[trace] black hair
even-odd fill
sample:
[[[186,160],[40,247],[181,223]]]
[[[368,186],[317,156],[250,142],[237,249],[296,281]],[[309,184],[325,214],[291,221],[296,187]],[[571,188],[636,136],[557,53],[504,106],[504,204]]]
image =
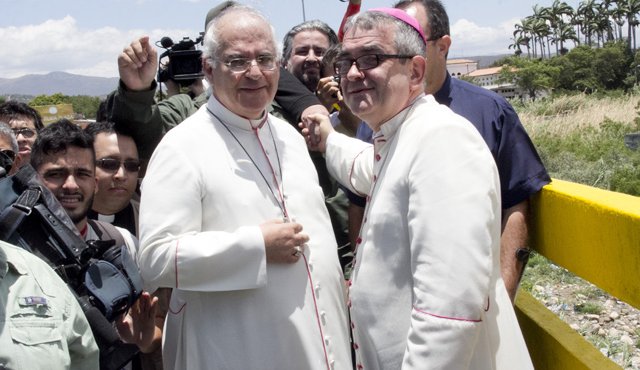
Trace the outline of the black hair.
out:
[[[95,153],[93,145],[93,139],[90,134],[86,132],[79,126],[66,119],[61,119],[49,125],[40,131],[32,149],[30,163],[36,170],[45,162],[45,158],[49,155],[66,151],[71,146],[90,150],[93,158],[93,162],[95,162]]]
[[[44,128],[41,116],[37,111],[25,103],[14,101],[7,101],[7,102],[0,104],[0,118],[7,122],[15,119],[24,118],[32,120],[34,124],[36,132],[38,132]]]
[[[285,36],[283,42],[283,56],[282,54],[283,61],[287,61],[290,57],[293,51],[293,38],[299,33],[305,31],[318,31],[325,35],[329,42],[329,47],[339,43],[338,37],[333,29],[327,24],[319,20],[311,20],[299,24],[290,29]]]
[[[93,122],[86,126],[85,131],[95,140],[96,136],[101,133],[112,134],[117,132],[115,128],[115,123],[108,121],[96,121],[98,122]]]
[[[405,8],[411,4],[416,3],[421,3],[424,7],[426,11],[428,25],[429,29],[423,29],[423,33],[428,34],[428,41],[436,40],[446,35],[450,35],[450,28],[448,15],[444,6],[440,0],[403,0],[398,2],[393,6],[396,8]],[[424,28],[424,24],[420,26]]]

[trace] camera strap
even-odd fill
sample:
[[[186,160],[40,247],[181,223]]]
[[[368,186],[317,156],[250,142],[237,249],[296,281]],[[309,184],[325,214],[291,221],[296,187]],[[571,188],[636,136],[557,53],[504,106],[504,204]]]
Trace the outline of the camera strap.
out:
[[[11,206],[5,208],[0,215],[0,240],[7,240],[16,230],[25,218],[31,214],[33,208],[40,198],[41,192],[39,188],[29,188],[24,191]]]

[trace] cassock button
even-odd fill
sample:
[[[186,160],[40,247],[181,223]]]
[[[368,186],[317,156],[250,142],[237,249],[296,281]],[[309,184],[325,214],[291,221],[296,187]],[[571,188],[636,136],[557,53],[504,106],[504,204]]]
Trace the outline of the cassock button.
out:
[[[364,366],[360,364],[358,364],[357,367],[358,370],[364,369]]]
[[[320,286],[318,283],[315,287],[315,290],[316,298],[319,298]]]
[[[324,311],[323,310],[320,314],[321,319],[322,323],[322,324],[326,326],[326,312]]]
[[[335,369],[335,360],[331,360],[330,363],[330,369]]]
[[[356,244],[358,245],[361,244],[362,240],[361,236],[360,238],[359,236],[356,240]]]
[[[327,347],[330,346],[330,341],[331,343],[330,336],[325,336],[324,338],[325,344]]]
[[[382,160],[381,159],[381,156],[378,154],[375,155],[375,160],[378,161]]]
[[[352,305],[350,298],[347,302],[348,309],[349,308],[353,307],[352,306]],[[353,326],[353,323],[352,324]]]
[[[374,182],[377,181],[377,175],[373,175],[375,176],[373,178]]]
[[[359,345],[356,343],[354,343],[353,347],[356,351],[357,350],[359,349]]]

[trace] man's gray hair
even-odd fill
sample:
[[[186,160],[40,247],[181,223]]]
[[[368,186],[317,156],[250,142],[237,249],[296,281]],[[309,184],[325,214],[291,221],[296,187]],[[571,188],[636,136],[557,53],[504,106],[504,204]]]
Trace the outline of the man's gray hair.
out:
[[[10,126],[6,123],[2,121],[0,121],[0,137],[3,137],[8,140],[11,144],[11,149],[17,154],[19,151],[17,140]]]
[[[330,47],[339,43],[338,37],[333,29],[327,24],[319,20],[311,20],[299,24],[293,27],[285,36],[283,42],[283,60],[288,60],[291,56],[293,45],[293,38],[302,31],[319,31],[327,37]]]
[[[421,36],[413,27],[399,19],[385,13],[376,11],[367,11],[353,16],[348,20],[345,26],[345,35],[352,29],[356,29],[371,30],[375,28],[388,28],[389,25],[395,25],[396,30],[395,35],[394,42],[397,54],[408,55],[425,55],[425,43]]]
[[[279,48],[275,36],[275,29],[264,15],[254,8],[244,5],[235,5],[229,7],[224,10],[217,16],[210,21],[206,31],[203,43],[203,51],[202,58],[208,63],[213,66],[219,60],[223,41],[219,39],[219,28],[220,20],[226,16],[233,13],[239,13],[236,18],[239,23],[248,21],[248,18],[260,19],[269,25],[270,32],[277,62],[280,58]]]

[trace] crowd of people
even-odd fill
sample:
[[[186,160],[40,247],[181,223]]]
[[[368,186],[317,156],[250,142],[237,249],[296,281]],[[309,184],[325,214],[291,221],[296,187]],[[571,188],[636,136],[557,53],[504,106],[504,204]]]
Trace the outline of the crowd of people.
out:
[[[9,177],[33,169],[44,189],[55,197],[83,241],[115,240],[136,263],[145,289],[127,311],[113,318],[113,332],[128,363],[126,369],[533,369],[513,308],[517,289],[528,255],[529,199],[551,180],[512,106],[501,96],[450,76],[445,67],[451,40],[447,13],[440,0],[406,0],[361,12],[361,0],[350,0],[338,31],[319,20],[306,21],[287,31],[280,51],[273,26],[258,10],[234,1],[224,1],[206,14],[202,59],[203,80],[188,94],[178,93],[156,102],[158,56],[147,35],[131,42],[118,57],[119,85],[103,104],[97,121],[82,128],[64,119],[44,127],[38,113],[26,104],[7,102],[0,105],[0,172]],[[2,241],[0,251],[0,368],[110,368],[100,337],[94,335],[78,301],[52,269],[26,251]]]

